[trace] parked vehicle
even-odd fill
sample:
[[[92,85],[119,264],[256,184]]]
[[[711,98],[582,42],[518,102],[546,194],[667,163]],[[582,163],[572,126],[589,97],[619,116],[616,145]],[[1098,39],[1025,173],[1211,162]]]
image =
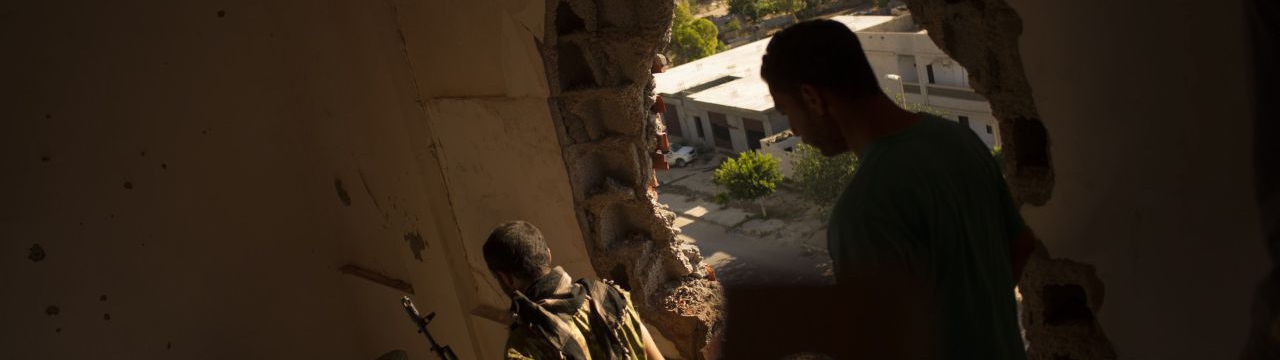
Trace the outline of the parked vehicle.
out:
[[[698,152],[696,148],[689,146],[682,146],[665,154],[664,153],[666,162],[676,167],[683,167],[694,160],[697,156]]]

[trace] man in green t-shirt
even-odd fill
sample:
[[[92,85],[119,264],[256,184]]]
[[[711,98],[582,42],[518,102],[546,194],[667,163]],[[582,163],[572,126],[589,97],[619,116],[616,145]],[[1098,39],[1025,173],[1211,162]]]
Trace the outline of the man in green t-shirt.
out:
[[[794,133],[829,157],[852,151],[859,159],[859,166],[832,209],[828,227],[828,244],[838,284],[865,289],[879,278],[911,279],[924,289],[933,318],[930,329],[935,335],[936,352],[944,359],[1022,359],[1026,358],[1017,320],[1014,288],[1031,251],[1035,235],[1025,226],[998,166],[987,147],[970,129],[943,118],[903,110],[882,92],[855,34],[842,24],[831,20],[813,20],[794,25],[773,36],[763,57],[762,76],[769,85],[777,110],[788,116]],[[886,297],[895,295],[886,292],[866,291],[857,296]]]

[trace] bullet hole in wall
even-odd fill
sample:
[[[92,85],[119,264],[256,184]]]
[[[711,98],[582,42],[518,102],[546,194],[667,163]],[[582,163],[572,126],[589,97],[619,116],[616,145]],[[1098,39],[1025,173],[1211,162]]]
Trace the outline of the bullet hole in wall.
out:
[[[626,269],[623,265],[619,264],[613,268],[610,272],[610,278],[614,281],[622,288],[627,291],[631,291],[631,287],[630,280],[627,274]]]
[[[1095,318],[1093,313],[1087,306],[1087,295],[1082,286],[1074,284],[1065,284],[1061,285],[1048,285],[1043,288],[1044,310],[1045,324],[1058,326],[1082,323],[1087,323]]]
[[[60,308],[57,306],[49,305],[45,310],[45,314],[49,316],[51,316],[58,315],[60,312]]]
[[[426,243],[418,231],[415,231],[404,234],[404,240],[409,243],[411,251],[417,261],[423,261],[422,253],[426,247]]]
[[[335,178],[334,183],[335,188],[338,196],[340,200],[344,205],[349,207],[351,204],[351,199],[348,193],[344,188],[341,179]]]
[[[221,18],[225,17],[226,13],[225,10],[219,10],[217,13],[217,17]]]
[[[34,262],[39,262],[45,259],[46,255],[47,255],[44,249],[38,244],[34,244],[29,250],[29,254],[28,258]]]
[[[125,181],[123,184],[124,189],[131,190],[133,189],[133,183],[132,185],[131,181]]]
[[[41,159],[42,162],[49,162],[51,161],[51,157],[49,156],[42,156]]]

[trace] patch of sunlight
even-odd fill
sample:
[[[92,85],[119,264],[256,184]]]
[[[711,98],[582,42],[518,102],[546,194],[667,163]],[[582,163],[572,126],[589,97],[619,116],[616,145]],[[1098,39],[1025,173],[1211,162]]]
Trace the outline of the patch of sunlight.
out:
[[[702,206],[696,206],[684,212],[683,214],[695,217],[702,217],[710,211],[708,209]]]
[[[709,256],[704,258],[703,262],[714,267],[730,262],[737,258],[722,251],[717,251]]]
[[[676,218],[673,222],[673,226],[678,229],[695,222],[694,220],[688,218],[682,217],[676,217]]]

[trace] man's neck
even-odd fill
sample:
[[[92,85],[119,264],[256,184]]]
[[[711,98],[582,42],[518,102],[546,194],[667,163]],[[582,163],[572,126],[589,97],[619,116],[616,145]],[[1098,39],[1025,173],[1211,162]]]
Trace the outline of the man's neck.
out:
[[[919,116],[914,113],[904,110],[886,97],[882,96],[869,96],[854,100],[848,103],[847,119],[843,119],[840,123],[849,125],[841,128],[848,147],[857,156],[861,156],[872,141],[884,137],[900,133],[915,125],[919,120]]]

